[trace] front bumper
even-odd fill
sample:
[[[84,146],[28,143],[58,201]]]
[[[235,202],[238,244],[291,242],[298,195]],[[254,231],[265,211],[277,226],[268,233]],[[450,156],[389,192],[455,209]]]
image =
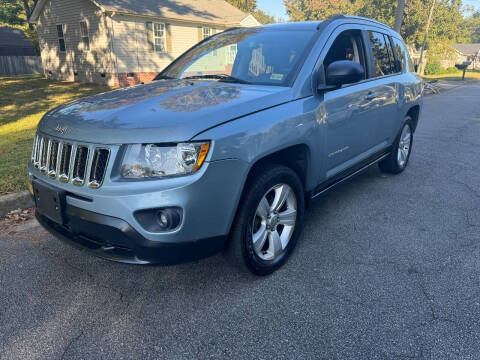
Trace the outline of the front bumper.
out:
[[[42,174],[30,164],[29,169],[32,177],[65,192],[64,224],[59,225],[38,213],[36,218],[48,231],[74,245],[88,250],[99,256],[113,260],[131,263],[159,263],[170,264],[193,260],[208,256],[221,250],[228,235],[236,210],[247,171],[247,164],[243,161],[231,159],[206,163],[195,175],[154,181],[118,182],[107,179],[100,189],[74,186],[71,182],[65,184]],[[134,216],[137,211],[165,207],[177,207],[183,210],[183,217],[180,226],[173,231],[161,233],[153,233],[144,229]]]
[[[95,213],[72,206],[67,205],[64,213],[65,223],[61,225],[52,221],[36,211],[35,215],[40,224],[53,235],[76,247],[87,251],[102,258],[125,263],[138,264],[173,264],[195,260],[213,255],[222,249],[227,236],[221,236],[193,241],[174,243],[166,243],[146,239],[126,222],[120,219]]]

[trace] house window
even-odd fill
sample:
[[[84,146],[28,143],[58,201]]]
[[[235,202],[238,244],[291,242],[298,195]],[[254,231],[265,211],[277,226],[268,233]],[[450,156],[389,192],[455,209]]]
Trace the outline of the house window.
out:
[[[214,30],[213,28],[203,27],[202,30],[202,40],[203,40],[213,35],[215,31]],[[217,50],[215,50],[210,53],[214,56],[217,56],[218,53]]]
[[[204,27],[203,29],[202,36],[203,34],[203,39],[205,39],[211,36],[212,34],[213,36],[213,30],[212,28]]]
[[[230,45],[227,54],[227,63],[232,65],[234,64],[237,53],[238,51],[236,43],[235,45]]]
[[[57,33],[59,45],[59,50],[60,52],[64,52],[66,51],[64,35],[64,24],[61,24],[57,25]]]
[[[153,32],[154,44],[154,48],[156,52],[166,52],[166,37],[165,24],[161,23],[153,23]]]
[[[83,49],[87,51],[90,49],[89,43],[89,39],[87,22],[85,21],[81,21],[80,24],[81,41],[83,45]]]

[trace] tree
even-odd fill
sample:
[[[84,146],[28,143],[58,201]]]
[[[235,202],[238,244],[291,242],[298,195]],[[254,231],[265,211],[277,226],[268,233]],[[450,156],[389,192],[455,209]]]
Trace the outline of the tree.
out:
[[[257,6],[256,0],[227,0],[230,4],[243,11],[244,12],[253,14],[256,10]]]
[[[419,66],[418,71],[421,75],[423,75],[424,69],[424,64],[423,60],[424,52],[427,40],[429,30],[433,14],[433,13],[437,0],[433,0],[432,3],[426,25],[426,29],[425,31],[424,38],[421,49],[420,54]]]
[[[323,20],[334,14],[348,14],[372,18],[391,26],[395,26],[395,17],[403,18],[403,23],[400,28],[400,32],[408,44],[414,44],[418,47],[422,44],[432,0],[399,0],[399,7],[393,0],[284,0],[291,21],[318,20]],[[466,21],[463,16],[463,7],[462,0],[438,0],[432,18],[430,32],[427,42],[427,48],[430,41],[433,45],[438,42],[458,42],[465,41],[479,27],[475,20],[471,20],[471,26],[464,25]],[[401,2],[405,2],[403,16],[400,16]]]
[[[252,14],[261,24],[267,24],[276,22],[274,17],[257,8],[257,4],[256,0],[225,0],[232,5],[236,7],[244,12]]]
[[[275,23],[276,21],[274,17],[270,15],[259,9],[257,9],[253,14],[256,19],[262,24],[266,24]]]
[[[0,0],[0,22],[9,25],[24,25],[26,21],[26,17],[23,13],[24,8],[22,6],[17,0]]]
[[[10,25],[27,25],[29,19],[36,4],[38,0],[0,0],[0,23],[4,23]],[[33,25],[29,28],[33,29]]]
[[[480,43],[480,11],[476,11],[471,15],[466,18],[464,23],[462,24],[463,30],[465,37],[463,42],[470,43]]]
[[[28,20],[32,13],[33,9],[37,2],[37,0],[0,0],[0,26],[9,26],[18,28],[24,31],[26,35],[32,42],[39,53],[38,37],[34,25],[28,23]]]
[[[405,0],[398,0],[397,8],[396,10],[395,17],[394,30],[400,33],[403,21],[405,4]]]
[[[323,20],[333,15],[340,14],[355,14],[358,10],[359,1],[351,0],[284,0],[287,12],[291,21]]]

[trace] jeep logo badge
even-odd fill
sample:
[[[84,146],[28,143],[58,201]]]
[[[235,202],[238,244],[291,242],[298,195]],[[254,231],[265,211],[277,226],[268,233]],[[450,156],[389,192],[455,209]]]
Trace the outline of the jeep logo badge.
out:
[[[68,127],[66,126],[62,127],[59,123],[55,129],[55,131],[63,135],[65,135],[68,129]]]

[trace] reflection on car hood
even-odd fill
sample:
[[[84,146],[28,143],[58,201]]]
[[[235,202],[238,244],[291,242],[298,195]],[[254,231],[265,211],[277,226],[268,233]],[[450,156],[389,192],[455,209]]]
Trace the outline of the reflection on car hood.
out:
[[[225,122],[290,100],[292,89],[283,87],[251,85],[223,82],[195,80],[162,80],[143,85],[121,89],[77,100],[63,105],[47,113],[39,123],[39,131],[50,135],[78,141],[111,144],[149,142],[169,142],[186,141],[204,130]]]

